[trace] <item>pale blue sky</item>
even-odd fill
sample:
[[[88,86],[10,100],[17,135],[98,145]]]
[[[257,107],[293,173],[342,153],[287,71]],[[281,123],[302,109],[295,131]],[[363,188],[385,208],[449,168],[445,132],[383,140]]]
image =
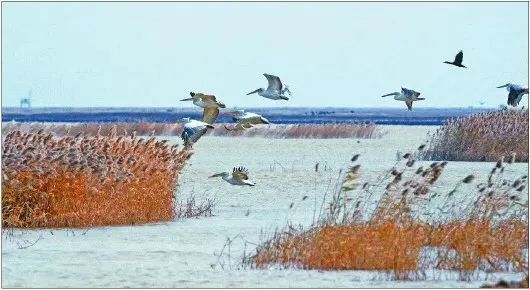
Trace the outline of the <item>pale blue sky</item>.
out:
[[[397,90],[401,85],[420,91],[427,100],[414,105],[420,107],[477,106],[480,100],[487,106],[496,106],[506,102],[507,91],[495,87],[510,81],[528,86],[528,3],[235,3],[2,3],[2,48],[3,106],[18,106],[19,98],[32,89],[34,106],[166,106],[181,107],[191,105],[176,100],[187,97],[189,91],[212,93],[229,106],[326,106],[349,107],[404,107],[403,103],[379,96]],[[289,102],[271,100],[245,94],[259,87],[266,87],[264,72],[279,75],[290,87],[294,95]],[[441,63],[446,60],[452,61],[459,49],[464,50],[464,63],[469,69],[462,69]]]

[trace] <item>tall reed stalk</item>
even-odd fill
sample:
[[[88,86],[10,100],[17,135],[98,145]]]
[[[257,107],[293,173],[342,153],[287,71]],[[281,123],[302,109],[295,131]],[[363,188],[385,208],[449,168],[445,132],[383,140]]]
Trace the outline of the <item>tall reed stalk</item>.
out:
[[[335,191],[323,203],[328,206],[311,227],[298,229],[290,226],[276,233],[258,247],[256,253],[243,259],[246,264],[256,268],[263,268],[273,265],[282,265],[296,268],[330,270],[374,270],[392,274],[394,279],[423,279],[427,269],[437,269],[457,271],[462,279],[471,279],[477,271],[501,271],[528,272],[528,264],[524,252],[528,247],[528,210],[526,198],[528,180],[526,175],[512,180],[504,174],[505,168],[515,160],[499,161],[490,172],[486,183],[476,183],[474,175],[465,176],[447,193],[436,192],[433,187],[448,166],[448,162],[435,162],[425,167],[417,165],[412,153],[407,153],[395,166],[381,176],[377,182],[361,184],[359,180],[362,168],[357,162],[359,155],[354,155],[352,165]]]
[[[137,224],[172,220],[175,216],[175,194],[179,175],[191,154],[190,148],[179,149],[177,145],[169,146],[166,140],[158,141],[153,137],[147,139],[138,137],[134,134],[126,136],[117,136],[117,128],[113,127],[106,136],[97,131],[91,137],[80,132],[73,136],[59,137],[43,130],[26,133],[16,130],[5,133],[2,144],[2,223],[4,227],[24,228],[47,227],[88,227],[93,226]]]
[[[421,153],[421,158],[427,160],[481,161],[495,161],[501,156],[511,157],[515,153],[515,162],[528,162],[528,134],[529,118],[528,109],[521,110],[502,110],[494,112],[478,114],[452,119],[445,125],[436,130],[430,137],[429,146]]]

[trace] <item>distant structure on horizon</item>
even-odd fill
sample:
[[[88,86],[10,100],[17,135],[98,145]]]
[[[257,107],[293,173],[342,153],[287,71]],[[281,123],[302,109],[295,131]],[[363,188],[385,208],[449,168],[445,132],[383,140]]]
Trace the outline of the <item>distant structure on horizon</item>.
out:
[[[31,97],[32,93],[31,89],[28,93],[27,97],[21,98],[20,101],[20,107],[21,109],[25,108],[27,109],[31,109]]]

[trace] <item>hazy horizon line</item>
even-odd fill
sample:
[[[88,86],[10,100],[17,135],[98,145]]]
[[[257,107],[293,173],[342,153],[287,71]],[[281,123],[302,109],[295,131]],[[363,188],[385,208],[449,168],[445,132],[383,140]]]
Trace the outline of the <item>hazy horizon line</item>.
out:
[[[61,108],[76,109],[106,109],[110,108],[121,109],[121,108],[140,109],[150,108],[155,109],[165,109],[169,108],[178,109],[185,109],[200,108],[196,106],[175,107],[171,106],[97,106],[93,107],[79,106],[43,106],[27,108],[21,108],[18,106],[2,106],[1,109],[15,109],[26,110],[30,111],[36,109],[57,109]],[[272,107],[262,106],[264,107],[256,106],[228,106],[225,108],[255,108],[278,109],[291,109],[314,108],[325,108],[348,109],[400,109],[402,108],[397,106],[389,107],[381,107],[361,106],[357,107],[341,106],[292,106]],[[468,109],[472,108],[481,109],[495,109],[504,104],[500,104],[496,107],[469,106],[435,107],[421,106],[415,106],[414,109]],[[519,108],[525,108],[523,106]],[[407,109],[403,107],[405,110]]]

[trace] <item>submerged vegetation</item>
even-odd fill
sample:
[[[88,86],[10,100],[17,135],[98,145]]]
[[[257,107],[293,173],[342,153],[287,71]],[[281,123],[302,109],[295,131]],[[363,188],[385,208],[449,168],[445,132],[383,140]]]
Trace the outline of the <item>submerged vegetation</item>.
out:
[[[488,175],[487,182],[479,183],[474,175],[464,176],[450,192],[442,193],[435,191],[435,184],[448,166],[447,162],[435,162],[424,168],[413,159],[414,154],[408,153],[373,184],[359,182],[361,165],[356,163],[360,155],[352,157],[352,165],[335,191],[322,202],[327,206],[310,228],[295,228],[291,226],[275,234],[257,248],[255,254],[244,257],[243,262],[251,267],[260,268],[276,265],[306,269],[335,270],[374,270],[392,274],[394,279],[421,279],[429,269],[449,270],[458,272],[461,279],[470,279],[476,271],[501,271],[528,272],[528,264],[524,252],[528,246],[528,211],[525,193],[528,180],[526,175],[511,181],[504,174],[505,168],[514,161],[499,161]]]
[[[529,115],[527,109],[518,110],[503,110],[487,113],[476,114],[450,120],[447,124],[436,130],[430,137],[430,141],[428,147],[421,154],[422,158],[428,160],[483,161],[495,161],[501,156],[510,156],[514,153],[516,162],[528,162],[528,137]]]
[[[179,149],[177,145],[169,146],[166,140],[158,141],[153,137],[144,139],[133,134],[126,136],[117,136],[117,129],[113,126],[105,136],[96,131],[92,137],[79,132],[74,136],[59,137],[41,129],[36,132],[23,133],[17,130],[4,133],[2,164],[2,223],[3,227],[22,228],[47,227],[80,227],[134,224],[172,220],[176,215],[175,204],[175,194],[179,175],[192,153],[188,148]]]
[[[273,138],[379,138],[382,135],[378,128],[378,126],[372,123],[366,124],[323,124],[319,125],[309,124],[287,125],[261,125],[242,131],[230,131],[225,129],[224,125],[231,127],[231,124],[215,124],[215,129],[207,131],[206,135],[224,136],[262,137]],[[140,122],[136,123],[93,123],[71,124],[37,123],[26,123],[4,124],[2,128],[3,133],[15,130],[19,130],[23,132],[36,132],[42,129],[49,131],[61,136],[74,136],[80,133],[90,136],[95,136],[98,131],[103,135],[107,135],[116,126],[116,136],[126,136],[133,132],[139,135],[146,136],[179,136],[183,129],[181,123],[155,123]]]

